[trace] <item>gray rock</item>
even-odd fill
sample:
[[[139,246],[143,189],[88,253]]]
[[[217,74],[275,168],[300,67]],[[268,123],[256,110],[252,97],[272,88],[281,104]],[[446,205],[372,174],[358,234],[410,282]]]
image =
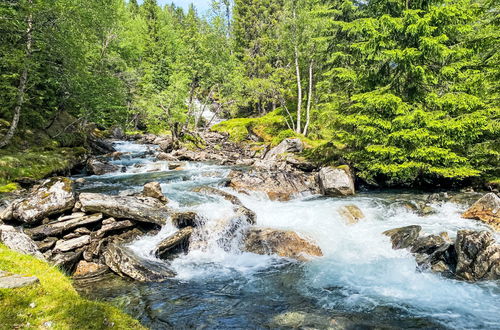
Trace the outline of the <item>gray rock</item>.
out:
[[[496,243],[491,233],[486,231],[482,231],[460,230],[457,234],[455,246],[457,257],[456,275],[461,278],[470,281],[475,281],[483,279],[488,279],[493,280],[500,279],[500,245]]]
[[[414,245],[419,236],[421,230],[421,226],[415,225],[411,225],[413,226],[409,226],[398,228],[392,229],[384,232],[383,234],[391,238],[392,245],[393,249],[403,249],[408,248]]]
[[[129,220],[124,220],[126,221],[121,221],[115,222],[108,224],[103,225],[96,233],[96,237],[103,237],[109,233],[112,232],[129,228],[134,226],[133,222]]]
[[[141,282],[158,282],[163,281],[170,277],[175,276],[173,272],[164,266],[157,264],[152,264],[135,256],[129,249],[116,243],[110,243],[103,254],[106,265],[115,273],[121,276],[126,276]]]
[[[85,235],[83,236],[67,240],[59,240],[56,244],[54,248],[54,252],[64,252],[71,251],[89,244],[90,242],[90,235]]]
[[[6,272],[0,271],[0,289],[11,289],[25,287],[40,283],[39,280],[36,276],[28,276],[15,274],[11,274]]]
[[[163,152],[159,152],[156,157],[158,160],[165,161],[170,161],[177,162],[179,160],[178,158],[173,156],[170,154]]]
[[[429,236],[419,237],[411,246],[410,252],[415,253],[423,253],[429,255],[433,253],[439,248],[447,243],[443,237],[436,235],[427,235]]]
[[[322,194],[328,196],[341,196],[354,195],[355,193],[354,181],[350,171],[348,168],[322,167],[318,174],[318,178],[320,189]]]
[[[172,235],[163,240],[157,247],[154,254],[159,258],[166,259],[173,254],[185,251],[187,251],[189,244],[189,240],[193,232],[193,227],[184,227]]]
[[[35,242],[40,252],[45,252],[53,248],[58,240],[57,238],[53,237],[50,237],[46,238],[44,240]]]
[[[83,253],[83,249],[79,249],[79,250],[68,252],[53,253],[50,257],[49,260],[53,265],[62,269],[71,274],[76,265],[81,258]]]
[[[264,160],[277,160],[281,156],[285,156],[286,153],[293,153],[302,152],[304,148],[303,142],[299,139],[295,139],[289,138],[290,139],[285,139],[277,146],[273,148],[268,152],[264,155]]]
[[[154,198],[149,197],[129,196],[113,196],[95,193],[82,193],[79,197],[82,204],[82,209],[88,212],[100,212],[108,216],[120,219],[131,219],[137,221],[161,225],[165,224],[170,213],[170,209],[166,207],[163,203]]]
[[[198,216],[195,212],[176,212],[178,213],[174,213],[171,217],[172,222],[177,228],[181,229],[185,227],[195,227],[199,224],[200,220]]]
[[[55,177],[44,181],[40,186],[32,192],[24,199],[14,201],[2,214],[1,220],[16,220],[30,224],[34,224],[49,216],[62,213],[73,208],[75,204],[75,198],[73,188],[73,183],[69,178]]]
[[[77,213],[70,216],[62,217],[56,221],[43,225],[34,228],[26,231],[28,235],[35,239],[42,239],[48,236],[57,236],[72,229],[96,223],[102,220],[103,216],[102,213],[93,214],[85,217],[84,213]]]
[[[87,170],[89,174],[99,175],[103,175],[104,174],[118,171],[121,168],[116,165],[103,161],[98,160],[94,158],[92,158],[87,161],[86,167],[87,165]]]
[[[9,248],[20,253],[30,255],[42,260],[45,259],[42,253],[38,249],[37,245],[30,237],[23,233],[10,226],[2,225],[0,228],[0,241],[2,242]]]

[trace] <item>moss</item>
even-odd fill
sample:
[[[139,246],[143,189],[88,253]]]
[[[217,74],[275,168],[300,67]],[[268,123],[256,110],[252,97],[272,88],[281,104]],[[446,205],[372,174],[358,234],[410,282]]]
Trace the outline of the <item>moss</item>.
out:
[[[41,284],[19,289],[0,289],[0,324],[6,329],[29,328],[37,329],[44,328],[44,322],[51,322],[54,329],[99,329],[111,327],[118,329],[145,329],[138,322],[115,307],[99,302],[90,301],[80,297],[71,284],[70,279],[57,269],[38,259],[11,251],[0,243],[0,269],[14,273],[38,276]]]
[[[15,183],[10,183],[8,184],[7,184],[0,186],[0,193],[6,193],[14,191],[20,189],[19,185]]]
[[[79,147],[77,148],[57,148],[53,150],[40,150],[35,148],[22,151],[2,150],[0,153],[0,184],[6,185],[18,179],[27,178],[35,180],[39,180],[52,174],[67,171],[80,162],[87,152],[84,148]]]

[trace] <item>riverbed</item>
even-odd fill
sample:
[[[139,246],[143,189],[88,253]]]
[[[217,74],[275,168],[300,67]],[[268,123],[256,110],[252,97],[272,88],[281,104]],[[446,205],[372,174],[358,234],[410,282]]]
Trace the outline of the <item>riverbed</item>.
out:
[[[161,261],[152,255],[153,246],[177,230],[171,225],[165,225],[158,234],[140,238],[129,245],[137,255],[154,263],[167,263],[177,276],[163,283],[141,283],[125,280],[112,275],[77,288],[87,297],[113,302],[152,329],[177,328],[223,329],[304,328],[451,328],[470,329],[477,328],[500,329],[500,285],[498,281],[470,283],[449,279],[417,268],[414,257],[407,250],[392,250],[389,238],[381,234],[385,230],[415,224],[421,225],[424,232],[436,234],[446,232],[453,238],[458,229],[486,229],[479,221],[462,219],[460,215],[470,203],[481,195],[472,193],[450,201],[433,203],[430,215],[422,216],[408,205],[426,199],[429,194],[410,191],[359,192],[355,197],[331,198],[311,195],[298,197],[288,202],[270,201],[264,194],[235,192],[228,188],[221,188],[240,197],[244,205],[256,213],[258,226],[292,230],[315,241],[322,249],[324,256],[302,263],[273,256],[265,256],[240,252],[238,235],[230,241],[223,241],[219,231],[208,231],[201,239],[206,243],[193,246],[188,253],[170,261]],[[130,154],[112,162],[122,167],[120,171],[99,176],[85,176],[86,181],[78,190],[83,191],[122,194],[140,191],[146,182],[159,181],[171,207],[184,211],[195,211],[206,219],[209,228],[232,215],[232,204],[221,198],[192,192],[193,187],[206,186],[222,187],[232,167],[206,163],[188,162],[178,169],[169,169],[169,163],[155,160],[152,154],[156,146],[116,141],[116,150]],[[355,225],[347,225],[338,212],[339,207],[355,203],[367,217]]]

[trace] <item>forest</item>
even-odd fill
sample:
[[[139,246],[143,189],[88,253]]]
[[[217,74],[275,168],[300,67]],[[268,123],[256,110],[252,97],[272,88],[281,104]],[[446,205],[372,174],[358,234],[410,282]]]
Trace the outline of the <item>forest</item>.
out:
[[[155,0],[136,1],[112,0],[10,0],[0,2],[0,146],[6,150],[18,150],[31,131],[48,131],[58,117],[66,116],[73,127],[84,127],[90,123],[103,130],[118,126],[126,130],[187,136],[198,129],[208,129],[209,124],[195,110],[195,103],[211,107],[223,118],[230,119],[211,129],[229,132],[234,140],[244,140],[252,131],[261,140],[275,144],[288,137],[300,137],[309,147],[308,156],[322,163],[348,164],[354,168],[358,177],[368,184],[394,186],[465,182],[498,182],[500,157],[500,53],[500,9],[495,0],[376,0],[362,1],[340,0],[232,0],[213,1],[211,10],[200,14],[193,5],[186,11],[173,5],[160,6]],[[82,134],[63,132],[51,135],[52,147],[82,146]]]

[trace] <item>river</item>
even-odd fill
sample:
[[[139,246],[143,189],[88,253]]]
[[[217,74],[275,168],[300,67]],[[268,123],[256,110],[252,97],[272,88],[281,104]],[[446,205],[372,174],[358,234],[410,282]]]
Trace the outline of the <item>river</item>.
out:
[[[462,203],[434,203],[435,213],[424,217],[405,207],[404,203],[426,198],[427,194],[401,191],[363,192],[349,198],[327,198],[319,196],[305,196],[286,202],[270,201],[266,196],[255,193],[243,194],[223,188],[239,197],[244,205],[257,213],[257,226],[293,230],[317,242],[325,255],[304,264],[281,258],[240,252],[237,239],[221,244],[220,231],[207,232],[202,247],[191,249],[188,254],[167,262],[178,276],[162,283],[137,283],[110,275],[102,280],[77,288],[87,297],[109,301],[119,306],[152,329],[174,328],[219,329],[312,328],[325,329],[364,328],[409,328],[500,329],[500,282],[468,283],[417,270],[414,257],[405,250],[393,250],[388,238],[381,234],[385,230],[418,223],[427,234],[447,231],[452,238],[458,229],[485,229],[481,222],[459,218],[465,207]],[[143,156],[152,146],[117,141],[116,150],[131,154],[113,163],[126,167],[124,171],[98,176],[88,176],[80,190],[116,194],[141,190],[144,183],[158,180],[173,209],[194,211],[204,216],[209,227],[232,215],[232,205],[223,199],[192,192],[193,187],[206,185],[219,186],[232,168],[208,163],[188,163],[180,170],[168,170],[168,162],[155,161],[153,156]],[[158,234],[141,238],[129,245],[135,253],[153,262],[164,263],[151,254],[154,245],[177,230],[171,225],[165,225]],[[356,225],[347,226],[336,210],[346,204],[356,204],[367,217]]]

